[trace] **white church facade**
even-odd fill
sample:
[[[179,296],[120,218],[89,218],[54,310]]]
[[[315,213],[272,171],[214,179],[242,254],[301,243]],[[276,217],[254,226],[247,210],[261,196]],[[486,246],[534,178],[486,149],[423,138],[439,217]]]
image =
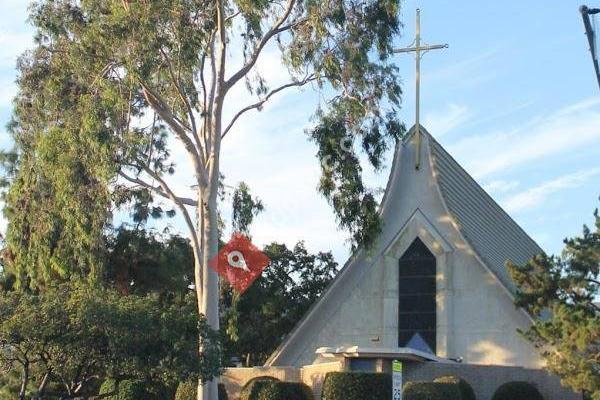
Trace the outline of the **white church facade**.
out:
[[[576,400],[582,396],[561,386],[559,379],[542,370],[543,362],[537,349],[519,334],[517,330],[527,330],[533,320],[514,304],[515,287],[505,266],[507,260],[521,264],[543,251],[445,150],[425,129],[421,128],[420,142],[413,128],[397,146],[389,179],[380,209],[384,227],[370,250],[360,249],[349,259],[330,286],[262,367],[227,369],[221,379],[234,397],[251,378],[268,375],[281,380],[303,382],[312,388],[316,400],[320,399],[323,380],[329,371],[391,372],[391,360],[403,361],[404,381],[431,381],[437,377],[450,375],[461,376],[472,385],[478,398],[489,399],[498,386],[509,381],[528,381],[535,384],[546,400]]]
[[[371,356],[414,357],[432,361],[457,360],[470,364],[514,366],[540,369],[542,361],[536,349],[517,333],[518,329],[526,330],[531,323],[529,316],[514,305],[514,285],[505,266],[506,259],[522,264],[542,250],[517,224],[442,147],[425,129],[421,128],[421,143],[418,147],[413,129],[404,141],[398,143],[388,184],[381,206],[383,229],[372,249],[359,251],[348,261],[331,286],[266,363],[270,366],[301,366],[321,362],[337,355]],[[420,152],[419,168],[415,168],[417,147]]]

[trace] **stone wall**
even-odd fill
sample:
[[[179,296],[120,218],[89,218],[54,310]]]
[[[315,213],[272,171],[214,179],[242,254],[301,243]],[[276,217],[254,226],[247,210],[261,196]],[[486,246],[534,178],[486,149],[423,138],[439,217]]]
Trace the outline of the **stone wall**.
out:
[[[281,381],[296,382],[303,382],[313,390],[314,400],[320,400],[323,381],[327,373],[345,370],[345,360],[338,360],[338,361],[309,365],[299,369],[294,367],[264,367],[242,368],[226,368],[221,378],[221,383],[224,384],[230,400],[237,400],[241,390],[246,383],[253,378],[265,376],[273,377]]]
[[[293,367],[254,367],[250,368],[226,368],[219,381],[224,384],[229,398],[231,400],[237,400],[242,387],[250,380],[255,377],[268,376],[273,377],[281,381],[298,382],[300,381],[300,369]]]
[[[345,363],[342,359],[342,361],[331,362],[306,366],[301,369],[301,380],[313,390],[314,400],[320,400],[321,396],[323,382],[327,373],[332,372],[345,371]]]

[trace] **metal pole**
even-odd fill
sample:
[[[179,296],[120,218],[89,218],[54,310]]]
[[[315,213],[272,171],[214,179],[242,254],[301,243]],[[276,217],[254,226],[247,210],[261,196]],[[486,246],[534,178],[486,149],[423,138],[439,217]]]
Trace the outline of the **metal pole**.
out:
[[[598,61],[598,56],[595,51],[596,50],[594,33],[590,21],[589,14],[596,14],[600,12],[600,9],[589,9],[587,6],[583,5],[580,8],[580,12],[582,16],[587,36],[593,63],[596,75],[597,81],[600,88],[600,67]]]
[[[415,168],[418,169],[420,168],[421,139],[420,130],[420,57],[420,9],[416,9],[416,33],[415,44],[416,66],[416,91],[415,116],[416,124],[415,122],[416,136],[416,151]]]

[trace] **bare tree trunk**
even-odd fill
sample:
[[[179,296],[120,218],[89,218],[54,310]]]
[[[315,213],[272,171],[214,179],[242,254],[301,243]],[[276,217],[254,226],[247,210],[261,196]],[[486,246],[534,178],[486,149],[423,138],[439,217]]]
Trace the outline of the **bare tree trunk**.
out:
[[[219,243],[218,220],[219,159],[221,128],[221,99],[217,98],[213,119],[212,133],[213,141],[213,146],[209,168],[209,187],[202,191],[202,203],[199,203],[201,208],[202,225],[200,230],[202,237],[202,274],[201,313],[205,316],[210,327],[215,330],[219,331],[219,278],[217,273],[208,267],[208,261],[217,256]],[[198,400],[218,400],[218,377],[211,381],[199,386],[198,395]]]
[[[220,149],[222,134],[222,115],[223,103],[226,92],[225,81],[226,40],[224,17],[224,6],[223,1],[217,1],[217,23],[215,55],[216,61],[216,69],[213,78],[215,83],[213,103],[209,126],[209,146],[206,152],[208,176],[208,183],[202,189],[202,203],[197,204],[201,208],[202,224],[200,231],[202,235],[201,249],[202,255],[202,302],[200,312],[205,316],[210,327],[215,330],[219,331],[219,281],[218,274],[208,267],[208,261],[217,256],[219,235],[218,228],[218,194],[220,175]],[[218,377],[198,387],[198,400],[218,400]]]

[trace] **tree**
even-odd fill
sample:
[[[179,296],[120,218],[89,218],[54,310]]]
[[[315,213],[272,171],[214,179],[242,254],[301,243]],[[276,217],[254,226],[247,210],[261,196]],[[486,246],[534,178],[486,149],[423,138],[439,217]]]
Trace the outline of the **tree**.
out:
[[[167,306],[155,296],[122,296],[113,290],[101,289],[73,281],[47,290],[42,295],[12,291],[0,295],[0,366],[3,370],[17,372],[20,377],[19,399],[24,400],[26,395],[44,398],[52,396],[68,399],[94,398],[100,382],[109,377],[118,382],[126,380],[144,381],[150,387],[162,384],[175,387],[178,382],[193,378],[205,381],[212,379],[219,371],[221,353],[217,334],[211,330],[205,320],[198,321],[194,311],[195,303],[190,297]],[[201,358],[197,354],[197,338],[200,334],[203,338],[205,350]]]
[[[574,389],[588,394],[591,399],[600,400],[600,306],[596,302],[600,295],[600,218],[596,209],[595,216],[595,230],[591,230],[585,225],[581,237],[565,239],[565,248],[561,256],[550,256],[542,254],[533,258],[523,266],[507,263],[513,278],[518,287],[516,304],[528,311],[534,319],[534,324],[524,335],[541,350],[548,369],[562,378],[563,383]]]
[[[380,229],[374,194],[363,184],[359,155],[363,151],[374,168],[379,168],[384,150],[405,131],[396,118],[401,93],[396,69],[389,61],[394,36],[398,33],[399,0],[334,1],[290,0],[255,1],[195,0],[42,0],[33,8],[31,19],[37,29],[36,48],[19,63],[21,72],[13,128],[19,167],[12,184],[7,209],[20,212],[11,219],[17,222],[9,230],[9,253],[14,258],[19,283],[27,279],[39,287],[54,274],[64,278],[74,271],[67,270],[74,265],[82,275],[94,277],[102,246],[90,239],[101,232],[111,203],[109,188],[115,188],[120,197],[148,205],[156,196],[171,200],[189,228],[195,263],[194,276],[198,310],[213,328],[218,329],[218,276],[206,266],[218,252],[218,197],[222,140],[233,133],[241,115],[260,108],[279,92],[311,84],[325,100],[316,112],[316,123],[308,135],[317,145],[322,174],[319,190],[330,200],[340,225],[350,231],[355,244],[368,244]],[[197,186],[191,199],[175,192],[169,178],[175,167],[169,147],[170,138],[177,138],[189,157],[189,170]],[[271,89],[254,67],[266,48],[278,49],[291,81]],[[230,121],[222,121],[229,91],[243,83],[256,100],[234,113]],[[217,400],[216,381],[199,388],[199,398]],[[227,54],[237,50],[243,62],[239,68],[226,68]],[[37,222],[28,207],[41,208],[46,219]],[[77,210],[77,200],[92,195],[94,199]],[[112,185],[115,174],[130,185]],[[37,189],[21,200],[28,187]],[[41,244],[31,238],[40,235]],[[78,245],[71,251],[69,243]]]
[[[241,297],[228,286],[223,286],[223,308],[224,354],[229,357],[235,356],[244,360],[246,366],[262,365],[324,291],[335,276],[338,266],[330,252],[309,253],[301,241],[292,250],[283,244],[273,243],[266,246],[263,250],[269,257],[271,261],[268,267],[252,286]]]
[[[123,295],[132,294],[145,295],[151,293],[157,294],[166,299],[180,298],[188,294],[193,283],[194,263],[191,245],[186,238],[176,235],[161,235],[151,230],[137,229],[129,229],[123,226],[106,239],[108,255],[104,269],[104,280],[109,286],[114,287]]]

